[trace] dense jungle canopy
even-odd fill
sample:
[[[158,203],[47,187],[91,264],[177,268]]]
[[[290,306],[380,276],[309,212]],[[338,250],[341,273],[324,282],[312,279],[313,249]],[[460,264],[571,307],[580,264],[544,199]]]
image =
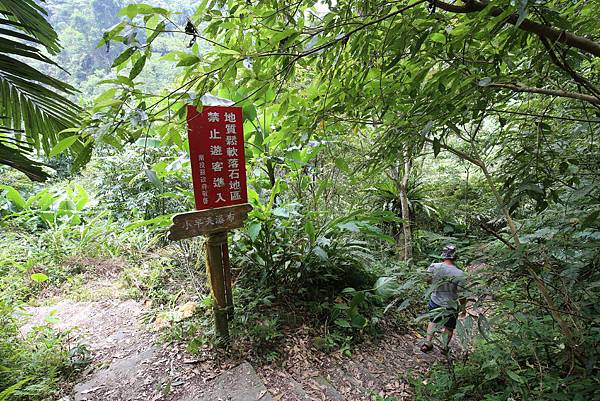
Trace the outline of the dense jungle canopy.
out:
[[[95,301],[121,298],[144,302],[148,319],[163,335],[163,342],[182,344],[195,356],[206,346],[219,350],[212,327],[212,298],[206,283],[202,237],[173,243],[164,235],[174,214],[194,209],[185,106],[198,106],[211,96],[227,99],[242,108],[249,201],[253,208],[243,228],[232,232],[229,242],[236,308],[230,339],[262,366],[286,365],[285,341],[307,334],[306,348],[350,358],[355,348],[395,331],[423,336],[429,293],[425,270],[448,243],[458,246],[458,266],[467,273],[467,317],[459,321],[450,355],[405,380],[410,397],[421,400],[592,400],[600,387],[599,365],[600,146],[600,0],[397,0],[297,0],[149,0],[144,4],[126,0],[0,0],[0,320],[0,400],[60,399],[94,360],[50,319],[33,331],[23,332],[21,311],[58,300]],[[112,278],[120,295],[95,290],[88,283],[102,276],[95,268],[109,259],[121,266]],[[382,388],[370,388],[366,400],[404,400]]]

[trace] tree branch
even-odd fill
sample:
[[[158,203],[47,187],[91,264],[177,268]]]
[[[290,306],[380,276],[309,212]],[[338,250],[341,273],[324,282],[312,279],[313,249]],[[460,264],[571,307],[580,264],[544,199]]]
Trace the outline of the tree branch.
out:
[[[480,221],[479,226],[486,231],[506,245],[508,248],[514,251],[515,247],[507,240],[502,237],[496,232],[490,228],[484,223]]]
[[[542,119],[555,119],[567,121],[573,121],[591,123],[598,123],[600,120],[581,119],[577,118],[557,116],[551,115],[545,115],[527,112],[523,112],[508,110],[503,110],[492,108],[486,109],[474,109],[477,110],[486,110],[491,112],[512,114],[525,116],[528,117],[538,117]]]
[[[535,22],[529,19],[524,19],[518,27],[520,29],[537,35],[541,38],[545,38],[553,42],[559,42],[594,55],[600,58],[600,44],[581,36],[568,32],[559,30],[552,27]],[[477,1],[467,0],[465,5],[458,5],[450,4],[437,0],[433,0],[436,7],[449,12],[458,13],[468,13],[479,12],[485,9],[488,5]],[[516,26],[519,19],[518,14],[511,14],[506,18],[506,22]],[[489,14],[495,17],[502,15],[504,10],[500,8],[494,7]]]
[[[528,86],[521,84],[494,83],[487,86],[492,87],[507,89],[517,92],[522,92],[542,94],[546,95],[570,98],[581,100],[595,104],[600,104],[600,99],[593,96],[588,95],[575,92],[566,91],[542,88]]]
[[[445,143],[439,142],[440,148],[446,150],[462,159],[466,160],[475,165],[483,169],[483,162],[480,160],[464,152],[447,145]],[[427,137],[422,138],[427,142],[433,144],[434,140]]]
[[[555,65],[564,71],[571,76],[573,80],[589,91],[596,98],[600,100],[600,90],[597,88],[585,78],[578,74],[567,62],[564,58],[560,59],[554,48],[554,44],[550,42],[547,38],[541,38],[541,40],[548,53],[551,60]],[[600,108],[600,107],[592,103],[595,107]]]
[[[428,1],[429,0],[419,0],[414,3],[408,5],[394,12],[362,24],[360,26],[321,45],[305,51],[297,53],[281,52],[271,52],[252,55],[252,57],[269,57],[274,55],[289,56],[293,56],[294,58],[293,63],[302,58],[306,57],[337,44],[337,43],[347,41],[349,37],[356,33],[373,25],[375,25],[415,7]]]

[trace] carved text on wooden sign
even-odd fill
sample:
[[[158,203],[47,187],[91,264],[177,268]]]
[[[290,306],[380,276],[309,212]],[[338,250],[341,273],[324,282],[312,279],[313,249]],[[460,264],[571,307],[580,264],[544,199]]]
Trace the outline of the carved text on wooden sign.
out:
[[[188,212],[175,215],[172,219],[172,224],[169,230],[168,239],[175,240],[216,233],[242,227],[246,218],[252,207],[248,204],[242,204],[218,208]]]

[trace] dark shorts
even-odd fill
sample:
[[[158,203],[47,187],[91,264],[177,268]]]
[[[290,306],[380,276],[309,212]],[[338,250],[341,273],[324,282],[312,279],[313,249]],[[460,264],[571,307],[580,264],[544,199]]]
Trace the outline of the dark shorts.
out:
[[[442,323],[447,329],[454,330],[456,327],[458,315],[458,311],[452,308],[446,308],[439,305],[430,300],[428,306],[429,311],[437,310],[433,312],[429,319],[432,322],[438,323]]]

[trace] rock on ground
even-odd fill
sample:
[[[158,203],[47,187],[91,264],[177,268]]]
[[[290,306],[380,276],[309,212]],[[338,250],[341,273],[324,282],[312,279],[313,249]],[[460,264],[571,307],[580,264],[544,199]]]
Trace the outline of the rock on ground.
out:
[[[251,365],[245,362],[234,368],[221,374],[207,386],[198,386],[193,384],[189,387],[185,389],[185,393],[178,397],[176,401],[213,401],[217,400],[238,401],[274,401],[268,392],[261,379]]]

